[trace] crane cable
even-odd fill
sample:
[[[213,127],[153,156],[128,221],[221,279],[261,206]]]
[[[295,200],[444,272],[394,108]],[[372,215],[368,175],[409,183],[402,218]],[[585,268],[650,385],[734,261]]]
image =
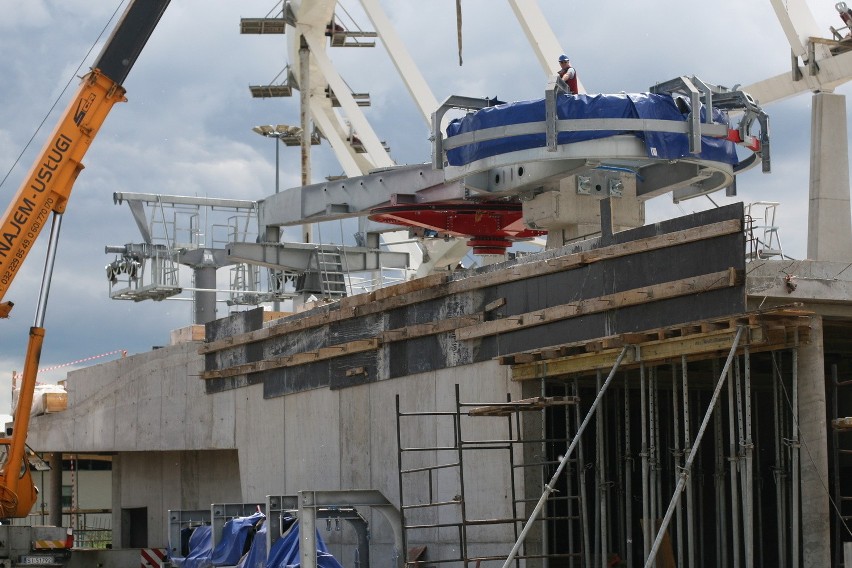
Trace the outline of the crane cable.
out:
[[[83,65],[107,30],[111,28],[111,23],[115,18],[125,1],[121,0],[112,15],[106,23],[98,36],[89,48],[86,54],[80,62],[78,66],[58,95],[38,126],[33,133],[0,182],[1,189],[22,158],[24,154],[30,146],[35,138],[41,130],[71,84],[73,80],[77,77]]]

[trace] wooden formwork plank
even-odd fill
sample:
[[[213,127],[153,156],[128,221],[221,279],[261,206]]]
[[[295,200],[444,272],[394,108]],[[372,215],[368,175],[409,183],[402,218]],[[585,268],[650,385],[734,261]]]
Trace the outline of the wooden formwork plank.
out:
[[[512,316],[504,319],[486,322],[456,330],[456,340],[468,340],[503,333],[579,316],[611,310],[653,301],[668,299],[690,294],[730,287],[730,274],[735,269],[731,268],[723,271],[625,291],[571,303],[556,306]]]
[[[471,315],[445,319],[439,321],[412,325],[382,332],[382,339],[384,343],[399,341],[443,333],[449,332],[459,328],[474,325],[482,322],[485,317],[481,314]]]
[[[473,416],[507,416],[515,412],[535,411],[554,406],[563,406],[576,404],[579,400],[579,397],[573,396],[553,396],[549,397],[537,397],[503,403],[491,403],[487,405],[473,408],[468,411],[468,415]]]
[[[502,355],[498,359],[501,365],[514,365],[549,359],[573,356],[588,352],[598,352],[604,349],[622,348],[625,344],[637,345],[687,336],[690,329],[692,334],[706,334],[714,331],[735,330],[737,326],[744,325],[749,328],[749,341],[753,349],[762,350],[796,346],[798,336],[798,343],[807,343],[810,339],[810,319],[812,312],[797,310],[791,313],[787,308],[777,309],[772,309],[691,323],[687,326],[677,325],[668,328],[625,333],[589,340],[583,340],[557,346],[551,346],[540,350]]]
[[[730,349],[737,330],[724,330],[713,332],[641,343],[638,355],[635,350],[628,350],[622,361],[622,367],[641,361],[649,362],[665,360],[686,355],[722,351]],[[574,374],[600,369],[611,368],[621,351],[619,348],[576,356],[563,359],[512,366],[512,380],[520,381],[550,376]]]
[[[205,379],[223,378],[306,364],[362,352],[378,349],[382,343],[379,338],[369,338],[321,348],[316,351],[303,352],[273,359],[259,361],[201,373],[200,378]]]

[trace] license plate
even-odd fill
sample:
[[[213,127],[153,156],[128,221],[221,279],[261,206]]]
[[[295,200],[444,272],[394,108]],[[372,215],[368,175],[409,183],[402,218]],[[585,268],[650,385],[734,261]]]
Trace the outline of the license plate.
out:
[[[55,560],[53,556],[39,555],[34,556],[21,556],[21,563],[25,565],[47,565],[56,564]]]

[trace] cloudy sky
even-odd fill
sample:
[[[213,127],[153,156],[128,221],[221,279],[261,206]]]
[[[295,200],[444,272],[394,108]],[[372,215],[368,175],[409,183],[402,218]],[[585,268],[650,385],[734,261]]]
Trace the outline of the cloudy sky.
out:
[[[247,85],[269,83],[288,62],[284,36],[240,36],[239,17],[262,17],[275,8],[275,0],[181,0],[172,3],[125,83],[129,102],[115,107],[88,153],[66,214],[46,322],[47,333],[41,367],[60,367],[41,376],[42,381],[63,379],[72,362],[122,349],[134,354],[168,342],[169,331],[192,323],[192,305],[186,300],[135,303],[110,300],[103,266],[112,259],[103,246],[142,241],[126,206],[113,205],[112,194],[117,191],[259,200],[274,191],[275,148],[272,142],[251,131],[257,124],[298,123],[298,99],[251,99]],[[683,75],[695,75],[708,82],[727,86],[746,85],[789,70],[789,48],[768,0],[719,0],[711,4],[670,0],[574,2],[567,0],[538,0],[589,92],[644,92],[653,84]],[[0,180],[0,194],[8,203],[77,86],[75,75],[86,71],[112,26],[109,22],[120,0],[0,0]],[[487,96],[509,101],[541,98],[546,80],[507,4],[499,0],[463,0],[464,64],[458,65],[454,0],[382,0],[383,6],[439,101],[451,95]],[[773,173],[765,175],[757,168],[739,177],[739,201],[779,200],[780,233],[785,252],[798,259],[805,255],[811,96],[807,93],[766,107],[772,123]],[[398,164],[429,161],[428,130],[381,46],[374,49],[335,49],[328,52],[353,92],[370,92],[373,105],[364,112]],[[10,320],[4,321],[0,357],[0,385],[22,366],[28,329],[32,322],[43,260],[43,246],[34,251],[6,297],[16,303]],[[713,206],[706,198],[675,205],[663,196],[648,204],[649,222]],[[842,23],[831,2],[808,1],[824,37]],[[281,147],[281,187],[298,185],[298,151]],[[343,172],[329,149],[319,148],[314,157],[314,181]],[[371,27],[354,0],[341,3],[362,28]],[[0,388],[0,413],[7,407],[9,386]],[[719,204],[734,201],[719,194],[713,198]]]

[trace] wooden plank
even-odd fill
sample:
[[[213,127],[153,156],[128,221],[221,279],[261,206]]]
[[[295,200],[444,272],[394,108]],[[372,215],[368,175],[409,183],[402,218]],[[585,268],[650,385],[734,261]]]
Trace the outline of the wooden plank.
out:
[[[537,411],[547,407],[572,405],[579,402],[579,397],[573,396],[553,396],[551,397],[537,397],[503,403],[495,403],[473,408],[468,411],[468,415],[473,416],[507,416],[515,412],[532,411]]]
[[[725,330],[691,337],[660,340],[641,344],[639,357],[647,363],[677,357],[730,349],[737,330]],[[611,349],[562,359],[549,361],[545,364],[539,363],[512,366],[512,380],[519,381],[554,376],[589,372],[594,370],[611,368],[622,349]],[[628,350],[622,362],[623,367],[640,361],[634,350]]]
[[[502,355],[497,358],[501,365],[510,365],[560,357],[565,357],[602,349],[620,348],[625,344],[640,344],[679,337],[673,332],[680,330],[691,329],[693,333],[704,333],[716,330],[736,330],[737,325],[746,325],[749,329],[749,340],[753,351],[795,346],[792,329],[797,330],[801,342],[803,337],[809,337],[811,312],[797,311],[788,317],[786,308],[772,309],[691,323],[687,326],[678,325],[671,328],[624,333],[591,340],[587,339],[550,347],[534,351]],[[771,329],[784,330],[769,333]]]
[[[200,347],[199,354],[206,354],[237,346],[256,342],[282,335],[324,325],[349,318],[377,313],[454,294],[558,272],[597,262],[659,249],[678,244],[682,244],[731,234],[742,230],[740,219],[733,219],[650,237],[581,253],[513,266],[507,269],[490,272],[448,282],[445,274],[432,275],[375,291],[371,301],[365,302],[359,300],[341,301],[337,309],[293,320],[287,318],[274,326],[208,343]]]
[[[200,377],[204,379],[221,378],[249,374],[281,368],[290,367],[377,349],[381,346],[382,341],[378,338],[370,338],[322,348],[317,351],[299,353],[273,359],[244,364],[218,370],[201,372]]]
[[[540,361],[527,364],[516,365],[512,367],[512,381],[519,381],[571,374],[599,369],[611,369],[622,350],[608,350],[604,351],[582,354],[563,359]],[[636,362],[635,351],[628,349],[622,361],[622,366]]]
[[[647,363],[651,363],[679,358],[684,355],[694,357],[718,352],[725,353],[730,350],[737,332],[736,327],[659,340],[636,343],[639,348],[638,358],[634,350],[628,350],[621,366],[628,366],[641,360]],[[585,373],[600,369],[611,368],[621,349],[610,349],[602,351],[578,355],[552,360],[515,364],[512,368],[512,379],[517,381],[572,374]],[[792,346],[790,334],[773,330],[768,331],[758,326],[748,328],[746,336],[741,339],[740,348],[748,345],[752,352],[784,348]],[[641,338],[641,335],[631,334],[631,338]],[[518,354],[512,356],[517,362]]]
[[[506,303],[506,298],[502,297],[495,300],[487,304],[486,305],[483,311],[486,313],[488,313],[492,311],[505,305]]]
[[[382,332],[382,341],[386,343],[410,339],[454,331],[459,328],[474,325],[482,322],[485,317],[481,314],[474,314],[472,315],[450,318],[434,322],[413,325]]]
[[[735,270],[731,268],[728,270],[621,292],[568,304],[564,304],[518,315],[499,320],[490,321],[456,330],[456,340],[468,340],[517,330],[580,316],[649,302],[662,300],[726,287],[730,287],[730,272]]]
[[[379,302],[385,299],[404,295],[443,284],[447,281],[448,274],[435,273],[421,278],[411,280],[394,285],[378,289],[374,291],[375,301]]]

